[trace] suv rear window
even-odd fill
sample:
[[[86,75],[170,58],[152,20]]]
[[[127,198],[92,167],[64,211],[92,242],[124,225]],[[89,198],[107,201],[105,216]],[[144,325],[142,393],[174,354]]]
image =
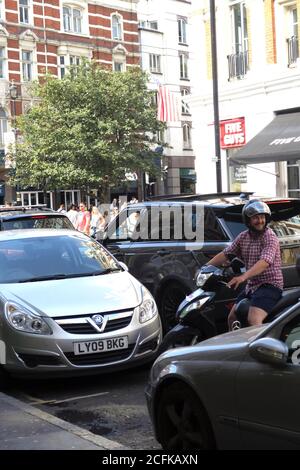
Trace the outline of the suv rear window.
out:
[[[2,220],[2,226],[3,230],[28,229],[36,228],[38,229],[42,228],[51,229],[74,229],[73,225],[67,217],[43,215],[36,215],[13,218],[9,220]]]

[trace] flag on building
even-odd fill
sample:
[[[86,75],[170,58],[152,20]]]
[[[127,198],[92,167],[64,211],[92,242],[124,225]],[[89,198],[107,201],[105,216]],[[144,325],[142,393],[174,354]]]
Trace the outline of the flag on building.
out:
[[[160,85],[158,91],[158,106],[157,119],[164,122],[176,121],[180,121],[181,117],[181,101],[176,93],[170,91],[168,87]]]

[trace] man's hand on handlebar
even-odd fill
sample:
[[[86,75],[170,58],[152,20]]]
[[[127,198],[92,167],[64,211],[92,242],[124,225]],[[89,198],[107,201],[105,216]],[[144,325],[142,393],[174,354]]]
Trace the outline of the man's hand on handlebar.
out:
[[[245,273],[239,276],[234,277],[227,283],[228,287],[236,289],[242,284],[247,281],[247,277],[246,277]]]

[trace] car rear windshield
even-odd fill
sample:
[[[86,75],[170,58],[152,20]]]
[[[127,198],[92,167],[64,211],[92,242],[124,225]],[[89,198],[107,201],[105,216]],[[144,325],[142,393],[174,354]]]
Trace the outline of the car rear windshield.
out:
[[[50,229],[50,228],[57,229],[74,229],[74,228],[71,222],[67,217],[55,216],[43,215],[36,215],[13,218],[8,220],[2,220],[2,230],[29,229],[35,228],[39,229],[43,228]]]
[[[286,239],[286,241],[294,241],[298,243],[300,242],[300,199],[298,200],[271,201],[267,202],[271,210],[271,221],[269,226],[280,239]],[[228,228],[234,238],[241,232],[247,229],[242,220],[242,211],[243,205],[239,205],[237,206],[233,206],[224,212],[223,217]]]

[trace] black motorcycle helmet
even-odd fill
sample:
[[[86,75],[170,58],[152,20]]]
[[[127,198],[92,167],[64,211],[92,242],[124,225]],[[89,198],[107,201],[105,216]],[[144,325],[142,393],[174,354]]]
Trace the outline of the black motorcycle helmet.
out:
[[[255,215],[262,214],[264,214],[266,218],[266,225],[270,222],[271,218],[271,212],[269,207],[265,202],[257,200],[251,200],[245,204],[242,211],[242,215],[244,224],[248,227],[250,227],[250,218]]]

